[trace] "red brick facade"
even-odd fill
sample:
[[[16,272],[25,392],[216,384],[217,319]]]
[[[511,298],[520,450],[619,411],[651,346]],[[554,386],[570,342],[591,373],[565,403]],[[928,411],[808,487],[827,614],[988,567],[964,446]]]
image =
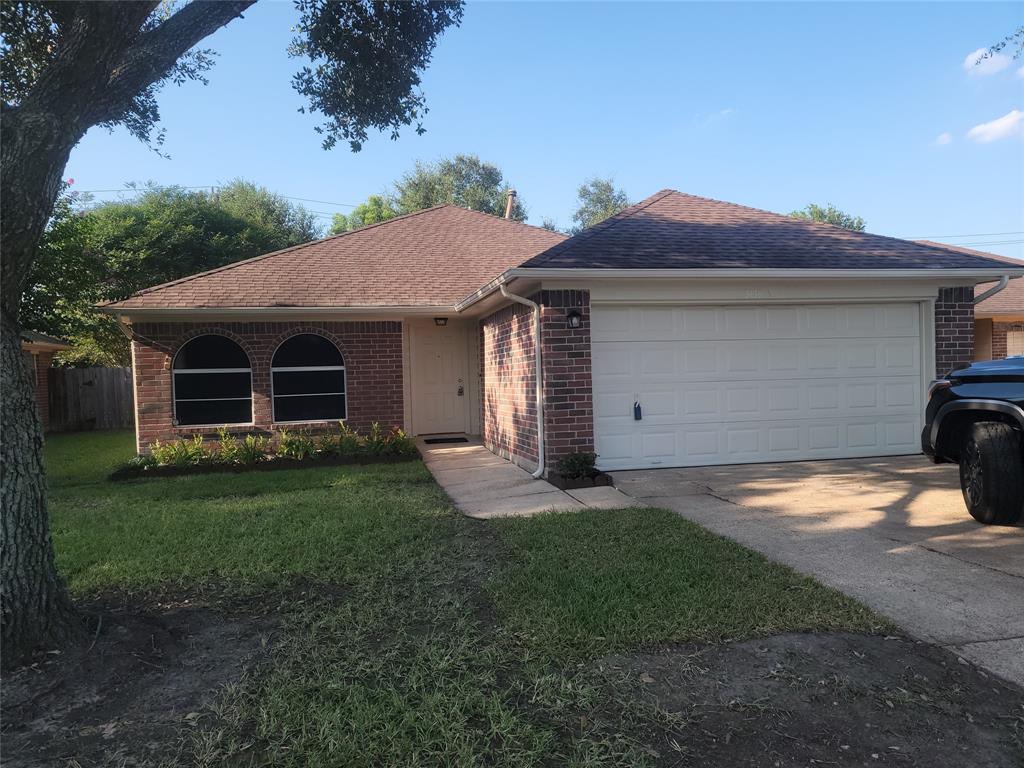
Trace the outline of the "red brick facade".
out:
[[[537,463],[537,425],[534,370],[535,356],[531,309],[522,304],[511,304],[480,321],[480,354],[481,418],[482,440],[490,450],[533,470]]]
[[[222,334],[236,341],[249,356],[252,372],[254,422],[252,428],[238,427],[239,431],[272,431],[270,365],[273,353],[284,340],[300,333],[317,333],[330,339],[342,353],[346,368],[346,423],[364,433],[375,420],[385,427],[404,425],[403,400],[403,339],[401,323],[396,321],[354,322],[158,323],[139,323],[132,326],[135,336],[132,346],[136,410],[138,450],[143,453],[154,440],[167,441],[197,433],[206,434],[216,432],[214,427],[176,427],[173,422],[172,383],[171,365],[175,353],[189,339],[208,333]],[[311,430],[329,425],[325,423],[310,423]]]
[[[545,436],[545,468],[550,471],[560,457],[572,452],[593,450],[593,412],[592,408],[589,293],[585,291],[544,291],[529,298],[541,305],[542,358],[544,369]],[[532,469],[537,465],[537,446],[532,309],[515,303],[502,309],[480,322],[482,428],[484,444],[492,451]],[[574,310],[581,314],[580,328],[569,327],[568,313]]]
[[[974,360],[974,287],[940,288],[935,305],[935,342],[936,376],[943,376],[953,370],[969,365]]]
[[[539,297],[542,308],[542,353],[544,370],[545,426],[546,467],[549,472],[561,457],[569,453],[594,451],[593,410],[591,364],[590,311],[589,291],[565,290],[561,291],[543,291]],[[581,322],[578,328],[570,328],[568,316],[573,310],[581,314]]]
[[[992,336],[991,340],[992,350],[992,359],[997,360],[1006,358],[1009,353],[1007,341],[1007,334],[1011,332],[1024,333],[1024,322],[1001,323],[993,321],[992,326]]]

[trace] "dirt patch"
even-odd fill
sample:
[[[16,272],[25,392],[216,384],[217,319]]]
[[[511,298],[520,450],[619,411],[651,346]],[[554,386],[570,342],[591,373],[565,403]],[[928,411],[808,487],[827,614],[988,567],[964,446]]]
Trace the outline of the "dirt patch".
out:
[[[648,734],[658,763],[676,766],[880,766],[925,766],[929,768],[1020,767],[1024,762],[1024,691],[984,673],[941,648],[900,638],[837,633],[833,634],[790,634],[713,646],[680,646],[643,654],[604,658],[597,666],[620,701],[631,698],[647,716],[634,711],[633,718],[662,725]]]
[[[151,760],[172,759],[183,746],[183,734],[200,724],[200,713],[222,686],[240,678],[246,667],[254,662],[269,641],[277,622],[265,614],[218,610],[186,600],[169,603],[141,605],[111,598],[89,605],[89,611],[102,619],[97,632],[80,645],[11,673],[4,681],[2,716],[3,726],[3,760],[5,767],[50,766],[139,765]]]

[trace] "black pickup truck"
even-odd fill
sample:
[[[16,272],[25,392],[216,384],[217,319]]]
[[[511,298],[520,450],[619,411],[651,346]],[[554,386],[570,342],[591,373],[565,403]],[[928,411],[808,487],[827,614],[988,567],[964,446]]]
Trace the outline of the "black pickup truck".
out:
[[[930,384],[925,424],[922,436],[922,450],[936,462],[958,462],[962,492],[969,512],[978,521],[988,524],[1013,524],[1024,513],[1024,357],[1014,357],[1003,360],[975,363]]]

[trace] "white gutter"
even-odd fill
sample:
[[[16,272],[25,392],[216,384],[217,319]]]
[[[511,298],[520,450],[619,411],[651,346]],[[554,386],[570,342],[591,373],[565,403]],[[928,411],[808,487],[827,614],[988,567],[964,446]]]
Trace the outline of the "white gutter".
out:
[[[1010,277],[1004,274],[996,285],[974,298],[973,304],[977,305],[994,295],[1002,291],[1007,287]]]
[[[541,344],[541,316],[539,304],[520,296],[509,292],[503,282],[499,286],[501,293],[505,298],[531,308],[533,315],[533,322],[535,353],[535,388],[537,423],[537,438],[538,464],[537,469],[531,474],[535,478],[542,478],[545,467],[544,411],[543,388],[543,374]]]

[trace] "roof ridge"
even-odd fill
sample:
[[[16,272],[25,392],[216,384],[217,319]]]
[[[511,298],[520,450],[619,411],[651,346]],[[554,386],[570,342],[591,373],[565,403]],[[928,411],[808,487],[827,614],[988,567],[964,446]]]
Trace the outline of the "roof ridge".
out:
[[[560,242],[529,260],[533,261],[538,260],[538,265],[543,263],[569,247],[575,241],[576,243],[584,241],[599,233],[604,231],[629,218],[671,194],[680,194],[672,189],[666,188],[642,200],[627,207],[607,218]]]
[[[227,264],[208,270],[142,289],[133,293],[124,299],[103,302],[98,306],[105,306],[123,301],[129,298],[145,295],[170,287],[182,284],[196,279],[260,261],[326,242],[342,238],[346,236],[365,231],[399,220],[406,219],[425,213],[448,207],[460,208],[450,203],[443,203],[437,205],[393,217],[380,222],[376,222],[354,229],[309,241]]]

